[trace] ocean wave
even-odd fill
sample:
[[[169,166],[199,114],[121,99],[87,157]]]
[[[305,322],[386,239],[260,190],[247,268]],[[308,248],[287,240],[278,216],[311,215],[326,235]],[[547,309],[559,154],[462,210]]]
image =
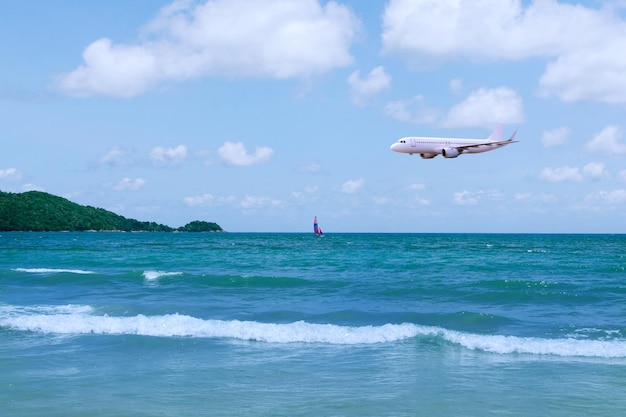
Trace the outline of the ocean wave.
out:
[[[408,323],[373,326],[351,326],[311,323],[303,321],[288,323],[264,323],[253,321],[203,319],[181,314],[121,316],[95,315],[92,307],[78,305],[23,307],[0,305],[0,326],[15,330],[68,335],[93,334],[110,335],[134,335],[160,337],[222,338],[283,344],[292,343],[313,343],[345,345],[374,344],[396,342],[414,338],[433,338],[469,349],[499,354],[515,354],[548,355],[571,357],[626,358],[626,340],[583,340],[570,338],[554,339],[497,335],[483,335],[459,332],[437,327]]]
[[[16,268],[12,271],[22,272],[42,274],[66,273],[79,274],[94,274],[97,272],[87,270],[75,269],[69,269],[47,268]]]
[[[148,270],[143,272],[143,276],[146,280],[150,281],[157,280],[162,277],[168,276],[172,276],[181,275],[184,273],[180,272],[170,272],[154,270]]]

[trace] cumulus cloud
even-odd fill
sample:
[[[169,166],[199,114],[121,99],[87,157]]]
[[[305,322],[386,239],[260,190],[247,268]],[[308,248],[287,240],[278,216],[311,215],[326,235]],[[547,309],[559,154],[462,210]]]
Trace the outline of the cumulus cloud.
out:
[[[454,203],[458,205],[474,205],[478,204],[479,199],[477,194],[469,191],[463,190],[465,191],[457,192],[455,193],[453,199]]]
[[[564,126],[550,130],[544,131],[542,137],[542,142],[545,147],[549,147],[561,145],[567,142],[568,138],[570,134],[570,129]]]
[[[7,181],[19,181],[22,177],[22,173],[18,170],[15,168],[7,168],[5,169],[0,169],[0,180]]]
[[[211,194],[207,193],[199,196],[185,197],[182,202],[189,207],[200,206],[228,205],[233,205],[236,201],[236,197],[232,196],[216,197]]]
[[[140,178],[130,179],[132,178],[125,177],[119,182],[115,185],[114,189],[120,191],[134,191],[139,189],[143,187],[147,182],[147,180]]]
[[[465,190],[464,191],[456,192],[453,198],[454,204],[467,206],[472,205],[477,205],[482,198],[486,198],[492,200],[497,200],[502,199],[503,195],[499,191],[495,190],[484,190],[472,192]]]
[[[540,92],[546,96],[556,96],[565,101],[589,100],[612,103],[626,103],[626,53],[626,23],[619,15],[619,11],[607,7],[595,9],[582,5],[548,0],[525,2],[518,0],[467,1],[449,0],[390,0],[384,12],[382,41],[384,53],[405,56],[414,63],[465,58],[473,61],[518,60],[538,57],[552,59],[539,80]]]
[[[175,167],[180,165],[186,159],[187,155],[187,147],[184,145],[180,145],[175,148],[156,147],[151,151],[150,156],[154,165],[158,167]]]
[[[591,141],[586,144],[586,149],[593,152],[601,152],[606,154],[621,155],[626,154],[626,144],[621,143],[619,140],[622,135],[621,130],[616,126],[608,126],[595,136]]]
[[[251,196],[247,195],[239,203],[242,208],[247,209],[263,207],[275,207],[280,206],[284,204],[282,201],[268,197],[263,196],[259,197]]]
[[[191,207],[195,206],[210,205],[215,199],[215,197],[211,194],[204,194],[200,196],[188,197],[184,197],[183,201],[186,205]]]
[[[58,76],[58,87],[69,94],[77,96],[102,95],[120,97],[131,97],[141,94],[163,82],[184,80],[211,75],[225,75],[231,77],[306,78],[348,65],[354,62],[349,49],[360,27],[359,21],[347,7],[331,1],[322,5],[318,0],[206,0],[200,3],[192,1],[175,1],[161,10],[155,19],[146,26],[141,40],[133,44],[117,44],[107,38],[98,39],[86,47],[83,53],[83,64],[72,71]]]
[[[578,181],[595,180],[610,176],[604,164],[597,162],[592,162],[585,165],[582,169],[575,167],[570,167],[568,166],[555,168],[549,167],[543,169],[539,176],[539,178],[545,181],[549,182]]]
[[[360,75],[360,71],[357,70],[350,74],[347,80],[351,90],[352,101],[357,105],[362,106],[368,103],[370,99],[382,91],[389,88],[391,84],[391,78],[382,66],[378,66],[371,71],[365,79],[361,79]]]
[[[608,176],[608,172],[605,167],[604,163],[593,162],[584,166],[582,172],[585,178],[593,179],[597,179]]]
[[[114,45],[110,39],[103,38],[92,43],[85,50],[82,56],[85,64],[71,72],[60,76],[58,80],[60,89],[76,96],[105,95],[123,97],[130,97],[135,96],[143,92],[153,85],[161,77],[157,62],[158,53],[142,46]]]
[[[131,151],[118,147],[113,147],[99,159],[100,164],[111,166],[126,166],[132,164],[132,160]]]
[[[556,195],[543,193],[535,194],[527,192],[522,193],[518,193],[514,194],[514,199],[519,202],[527,202],[554,203],[559,201]]]
[[[452,107],[446,115],[442,117],[440,111],[426,105],[424,97],[419,95],[407,100],[401,100],[389,103],[385,106],[385,113],[396,120],[418,124],[437,123],[447,127],[492,127],[499,122],[510,123],[518,123],[524,120],[523,102],[518,93],[514,90],[507,87],[492,88],[481,88],[471,92],[466,99]]]
[[[622,189],[610,191],[598,191],[588,195],[585,197],[585,201],[598,201],[613,204],[621,203],[626,202],[626,190]]]
[[[524,121],[524,116],[522,99],[515,90],[505,87],[490,89],[482,88],[471,92],[468,98],[452,107],[449,112],[443,124],[448,127],[466,127],[470,126],[485,127],[491,127],[498,122],[511,123],[518,123]]]
[[[269,161],[275,152],[270,147],[257,147],[254,154],[248,154],[244,144],[240,142],[227,142],[218,149],[218,153],[224,162],[231,165],[246,166]]]
[[[399,121],[420,124],[434,123],[438,120],[440,113],[438,110],[429,107],[425,104],[425,100],[422,95],[418,95],[410,99],[394,101],[389,103],[385,106],[385,114],[394,119]]]
[[[546,71],[540,78],[541,93],[546,96],[555,95],[565,102],[572,102],[586,100],[600,102],[621,104],[626,103],[626,56],[623,52],[626,48],[626,26],[622,21],[619,28],[615,28],[616,33],[606,33],[607,37],[594,47],[590,47],[564,54],[549,64]],[[619,37],[616,39],[611,39],[612,34]],[[593,30],[603,30],[600,26]]]
[[[550,182],[575,181],[582,181],[583,177],[581,173],[579,168],[565,166],[567,167],[560,167],[556,168],[548,167],[543,169],[539,176],[539,178],[545,181]]]
[[[342,184],[341,191],[348,194],[352,194],[356,193],[359,189],[363,187],[364,183],[364,179],[360,178],[362,179],[353,180],[349,180]]]

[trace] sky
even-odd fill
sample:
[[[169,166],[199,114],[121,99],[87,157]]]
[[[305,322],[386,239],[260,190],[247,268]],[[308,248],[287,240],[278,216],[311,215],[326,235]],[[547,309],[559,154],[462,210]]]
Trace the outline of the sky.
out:
[[[126,217],[179,227],[195,220],[214,221],[229,232],[311,232],[315,215],[325,232],[545,233],[626,233],[626,1],[504,0],[393,0],[372,2],[357,0],[162,0],[85,2],[77,0],[33,0],[3,3],[0,30],[0,190],[6,192],[44,191],[82,204],[106,209]],[[390,151],[390,145],[403,136],[486,138],[499,121],[505,123],[505,138],[516,132],[516,143],[487,153],[430,159]]]

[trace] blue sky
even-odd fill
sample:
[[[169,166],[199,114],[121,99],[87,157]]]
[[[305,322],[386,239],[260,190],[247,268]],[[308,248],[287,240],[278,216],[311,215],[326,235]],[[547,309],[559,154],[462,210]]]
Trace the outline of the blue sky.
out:
[[[298,0],[109,1],[37,0],[4,4],[0,38],[4,64],[0,66],[0,191],[40,190],[136,219],[178,227],[194,220],[215,221],[228,231],[309,232],[315,215],[326,232],[537,232],[626,233],[626,1],[390,0],[385,2]],[[517,131],[518,143],[489,153],[427,160],[390,151],[389,146],[403,135],[485,138],[499,121],[506,123],[505,136]]]

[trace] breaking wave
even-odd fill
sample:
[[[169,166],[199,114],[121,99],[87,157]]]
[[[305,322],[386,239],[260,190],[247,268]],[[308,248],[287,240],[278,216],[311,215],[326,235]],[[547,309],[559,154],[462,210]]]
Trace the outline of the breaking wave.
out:
[[[311,323],[300,321],[289,323],[266,323],[251,321],[202,319],[186,315],[174,314],[151,316],[142,315],[113,317],[106,315],[96,315],[90,306],[78,305],[23,307],[0,305],[0,326],[13,330],[70,335],[92,334],[111,335],[133,335],[163,337],[224,338],[272,343],[314,343],[346,345],[388,343],[423,337],[436,338],[443,342],[459,345],[468,349],[500,354],[554,355],[568,357],[626,358],[626,340],[582,340],[569,338],[555,339],[493,335],[481,335],[448,330],[443,328],[406,323],[375,326],[349,326]]]
[[[15,268],[14,271],[21,272],[31,273],[44,274],[64,273],[83,274],[95,274],[95,272],[86,270],[74,269],[68,269],[46,268]]]
[[[180,272],[170,272],[154,270],[148,270],[143,272],[143,276],[146,280],[151,281],[157,280],[162,277],[168,276],[172,276],[181,275],[184,273]]]

